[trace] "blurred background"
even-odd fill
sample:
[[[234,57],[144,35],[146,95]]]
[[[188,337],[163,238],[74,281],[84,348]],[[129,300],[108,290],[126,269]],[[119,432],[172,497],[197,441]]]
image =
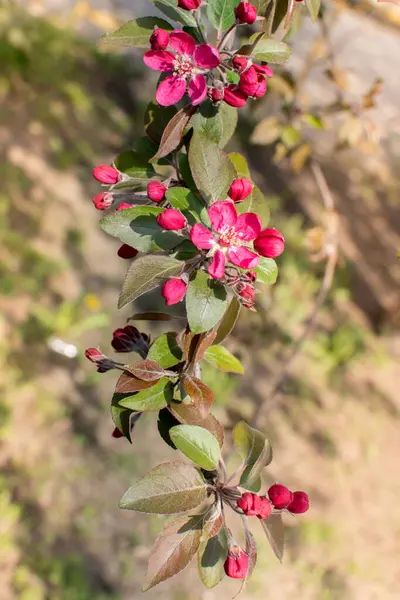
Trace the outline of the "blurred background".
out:
[[[322,19],[314,26],[308,17],[296,18],[290,38],[294,56],[275,73],[267,97],[242,113],[238,131],[228,147],[246,154],[254,179],[268,197],[272,224],[283,231],[288,245],[280,260],[279,282],[259,295],[259,313],[244,312],[227,345],[245,363],[244,377],[218,374],[209,366],[204,375],[217,394],[216,414],[229,430],[241,417],[251,420],[271,438],[275,450],[269,478],[309,492],[312,508],[304,517],[287,520],[287,553],[281,566],[258,530],[254,532],[260,545],[259,564],[242,598],[318,600],[386,600],[399,598],[400,568],[400,434],[400,317],[398,297],[400,233],[399,195],[400,123],[400,9],[394,5],[352,1],[327,3]],[[162,517],[137,515],[118,509],[118,501],[129,485],[153,465],[171,455],[154,428],[155,415],[146,415],[135,430],[133,445],[111,438],[113,426],[108,412],[115,374],[98,375],[82,355],[87,346],[98,346],[111,356],[110,331],[124,324],[132,309],[118,312],[115,303],[127,263],[116,256],[118,242],[101,234],[90,198],[100,190],[90,176],[93,165],[110,161],[142,134],[143,110],[154,93],[155,76],[142,68],[141,54],[97,45],[100,34],[117,28],[123,20],[149,13],[145,0],[27,0],[23,2],[4,1],[0,6],[0,134],[1,170],[0,215],[0,595],[2,600],[126,600],[139,597],[149,551],[163,523]],[[192,564],[183,574],[146,594],[149,599],[188,600],[232,598],[238,584],[224,581],[216,590],[204,591]],[[317,315],[315,332],[301,347],[290,375],[281,372],[307,326],[326,267],[326,249],[337,242],[339,257],[328,299]],[[332,240],[332,220],[324,208],[324,181],[315,177],[317,166],[325,175],[339,219],[338,235]],[[156,308],[155,296],[144,305]],[[278,392],[271,392],[283,374]]]

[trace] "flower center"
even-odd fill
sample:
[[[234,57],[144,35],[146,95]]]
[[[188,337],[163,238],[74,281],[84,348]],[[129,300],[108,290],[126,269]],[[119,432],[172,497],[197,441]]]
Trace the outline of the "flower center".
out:
[[[219,237],[219,244],[228,247],[241,245],[242,241],[242,234],[238,233],[234,227],[229,225],[225,225],[220,232]]]
[[[194,68],[194,64],[191,57],[185,56],[175,56],[175,60],[173,62],[174,70],[176,74],[180,77],[186,78],[190,78],[193,74]]]

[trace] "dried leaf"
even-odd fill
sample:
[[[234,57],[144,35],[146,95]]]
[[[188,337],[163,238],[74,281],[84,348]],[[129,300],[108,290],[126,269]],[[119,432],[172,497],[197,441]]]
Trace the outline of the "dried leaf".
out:
[[[280,561],[282,561],[284,550],[284,527],[281,513],[273,514],[268,518],[260,521],[263,528],[267,536],[269,542],[275,554]]]
[[[180,143],[185,130],[191,118],[197,109],[191,105],[187,105],[176,113],[169,122],[165,128],[161,139],[158,151],[152,159],[152,161],[156,161],[166,156],[178,147]]]
[[[144,381],[157,381],[168,374],[158,363],[153,360],[148,360],[146,359],[133,364],[126,368],[125,370],[131,373],[136,377]]]
[[[194,376],[184,375],[182,378],[184,389],[191,399],[194,405],[199,412],[202,418],[206,418],[209,413],[214,400],[214,392],[202,381]]]
[[[122,394],[129,394],[143,390],[147,389],[155,385],[159,379],[151,381],[145,381],[138,378],[126,371],[121,374],[117,382],[115,389],[115,393]]]

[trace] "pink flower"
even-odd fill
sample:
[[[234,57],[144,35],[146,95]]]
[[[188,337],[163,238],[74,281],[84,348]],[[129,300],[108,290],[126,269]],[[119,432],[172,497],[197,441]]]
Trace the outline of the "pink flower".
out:
[[[102,183],[109,184],[115,184],[119,179],[119,171],[113,167],[106,165],[99,165],[93,169],[93,177],[98,181]]]
[[[242,73],[240,77],[239,88],[244,95],[259,98],[264,96],[267,90],[267,85],[266,80],[263,74],[259,73],[253,64],[249,69]]]
[[[150,50],[144,54],[144,61],[147,66],[155,70],[171,74],[159,84],[156,95],[157,102],[163,106],[169,106],[175,104],[181,100],[185,94],[188,86],[189,96],[193,105],[197,105],[204,101],[207,96],[207,82],[204,74],[220,65],[220,57],[218,49],[208,44],[197,45],[194,39],[184,31],[175,30],[170,33],[170,46],[175,50],[175,54],[169,51]]]
[[[97,210],[104,210],[109,209],[113,202],[113,194],[108,192],[104,192],[96,195],[92,198],[92,201],[94,205]]]
[[[150,181],[147,187],[147,194],[149,199],[153,201],[158,203],[162,201],[165,197],[165,192],[166,194],[167,188],[163,184],[158,181]]]
[[[285,243],[284,238],[278,230],[274,228],[268,228],[262,231],[261,231],[254,243],[254,246],[257,252],[264,257],[273,258],[280,256],[283,252]]]
[[[187,284],[180,278],[172,278],[165,282],[162,287],[161,293],[165,300],[167,306],[173,305],[179,303],[184,297],[186,293],[187,288]]]
[[[232,264],[243,269],[252,269],[259,264],[259,256],[247,247],[259,234],[261,229],[261,219],[254,213],[245,213],[239,216],[232,201],[215,202],[208,211],[212,227],[212,231],[200,224],[196,224],[191,228],[190,237],[193,244],[199,249],[210,250],[209,255],[213,258],[208,270],[212,278],[220,279],[224,277],[225,266],[228,259]]]
[[[160,28],[156,28],[150,37],[151,50],[164,50],[168,47],[170,34],[165,30]]]
[[[247,67],[249,62],[249,59],[244,56],[241,56],[237,55],[233,57],[232,62],[233,65],[235,69],[236,69],[240,72],[244,71]]]
[[[157,216],[156,220],[159,226],[164,229],[173,231],[177,231],[182,229],[186,224],[186,220],[182,213],[178,210],[173,208],[165,209],[165,210]]]
[[[234,84],[229,84],[224,90],[224,101],[229,105],[233,107],[243,107],[246,103],[248,97],[240,90],[238,86]]]
[[[251,194],[253,189],[253,185],[251,181],[247,178],[239,178],[234,180],[229,189],[228,194],[231,199],[235,202],[243,201]]]
[[[249,25],[254,23],[257,17],[257,10],[254,5],[247,1],[241,1],[235,9],[235,15],[238,22],[244,24],[249,24]]]

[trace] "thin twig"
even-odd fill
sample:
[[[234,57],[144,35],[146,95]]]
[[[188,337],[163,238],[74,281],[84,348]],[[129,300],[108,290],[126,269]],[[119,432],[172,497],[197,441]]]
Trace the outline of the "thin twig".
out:
[[[232,25],[231,25],[225,33],[218,45],[217,47],[219,51],[220,50],[223,49],[223,46],[226,41],[231,33],[237,26],[236,22]]]
[[[253,415],[251,422],[253,426],[257,425],[261,419],[264,413],[276,405],[281,396],[282,389],[290,373],[295,362],[301,354],[305,343],[310,337],[315,329],[317,316],[322,306],[325,302],[328,296],[332,286],[335,271],[338,260],[338,220],[337,215],[334,210],[334,201],[325,177],[319,164],[315,160],[311,160],[311,170],[323,201],[326,212],[330,218],[328,222],[327,240],[325,246],[325,251],[327,258],[323,279],[313,309],[305,322],[303,332],[294,344],[284,362],[284,366],[274,379],[269,392],[264,401],[257,406]]]

